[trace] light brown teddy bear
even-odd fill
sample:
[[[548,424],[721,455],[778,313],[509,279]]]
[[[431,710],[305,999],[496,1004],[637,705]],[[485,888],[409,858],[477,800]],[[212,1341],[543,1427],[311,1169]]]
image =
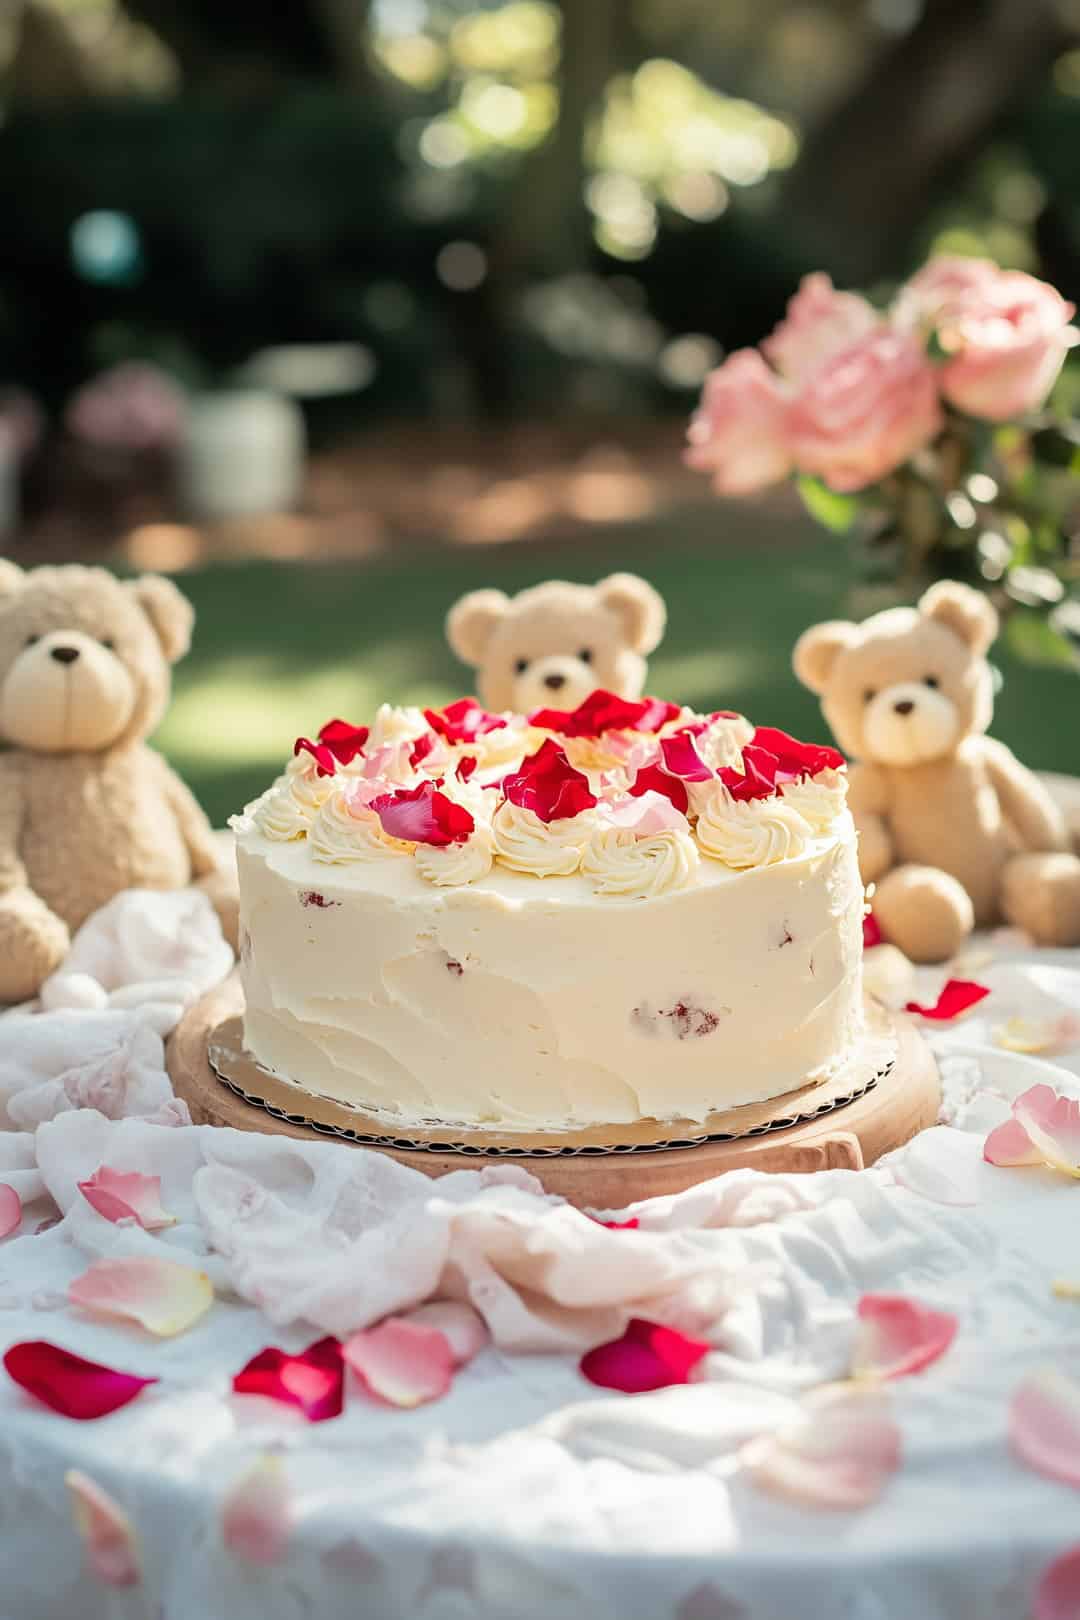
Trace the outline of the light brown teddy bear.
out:
[[[662,598],[645,580],[628,573],[616,573],[591,586],[553,580],[522,591],[512,598],[497,590],[478,590],[465,595],[450,609],[445,626],[450,647],[462,661],[477,670],[477,695],[488,710],[526,713],[540,707],[574,708],[599,687],[631,700],[642,695],[647,671],[645,657],[657,647],[665,630],[666,612]]]
[[[860,625],[837,620],[806,630],[793,651],[798,679],[822,698],[822,709],[840,747],[859,762],[851,769],[850,804],[859,834],[860,866],[864,882],[876,885],[872,907],[885,937],[918,963],[946,960],[973,929],[1005,919],[1045,945],[1080,943],[1080,861],[1070,853],[1062,815],[1036,777],[1002,744],[984,736],[992,715],[992,675],[985,656],[998,630],[997,612],[980,592],[947,580],[928,589],[916,608],[895,608],[876,614]]]
[[[28,572],[0,559],[0,742],[9,745],[0,755],[0,1003],[28,999],[63,961],[73,933],[90,914],[125,888],[177,889],[201,879],[227,924],[231,908],[228,876],[219,869],[219,848],[201,808],[161,757],[142,742],[164,715],[170,692],[169,666],[188,650],[193,608],[169,580],[151,575],[123,584],[105,570],[78,566],[39,568]]]

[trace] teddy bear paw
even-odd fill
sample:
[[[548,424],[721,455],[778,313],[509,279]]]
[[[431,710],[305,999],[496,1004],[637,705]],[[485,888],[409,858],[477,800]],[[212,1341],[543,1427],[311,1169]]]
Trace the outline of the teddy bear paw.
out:
[[[1017,855],[1006,867],[1002,883],[1002,911],[1007,921],[1025,932],[1038,944],[1049,946],[1071,946],[1080,943],[1080,859],[1068,852]]]
[[[873,897],[873,910],[885,938],[914,962],[929,963],[945,961],[956,954],[974,927],[973,905],[967,892],[955,878],[939,869],[911,865],[897,868],[879,883]]]
[[[71,945],[67,926],[30,890],[19,890],[0,899],[0,1003],[17,1003],[35,997],[42,984],[62,963]]]

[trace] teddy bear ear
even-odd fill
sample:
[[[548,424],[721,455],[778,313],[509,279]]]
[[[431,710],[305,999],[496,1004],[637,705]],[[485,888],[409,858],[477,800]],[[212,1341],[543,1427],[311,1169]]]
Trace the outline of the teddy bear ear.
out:
[[[978,656],[984,656],[998,634],[999,620],[997,612],[986,596],[973,588],[956,581],[942,580],[931,586],[920,599],[918,607],[921,614],[950,629]]]
[[[0,558],[0,602],[12,595],[20,589],[25,580],[25,573],[18,565],[8,559]]]
[[[175,663],[188,651],[195,617],[192,605],[171,581],[160,575],[144,575],[126,586],[147,616],[160,642],[165,656],[170,663]]]
[[[648,656],[659,644],[665,631],[667,615],[664,600],[650,584],[640,577],[629,573],[617,573],[600,580],[595,588],[600,601],[619,618],[629,650]]]
[[[457,601],[450,609],[445,622],[445,633],[451,649],[462,662],[476,669],[484,662],[488,645],[497,626],[504,616],[510,604],[508,596],[500,590],[485,589],[468,593]]]
[[[814,693],[820,695],[828,684],[836,659],[841,652],[855,644],[859,634],[858,626],[848,621],[827,621],[807,629],[799,638],[793,651],[792,660],[794,672],[801,683]]]

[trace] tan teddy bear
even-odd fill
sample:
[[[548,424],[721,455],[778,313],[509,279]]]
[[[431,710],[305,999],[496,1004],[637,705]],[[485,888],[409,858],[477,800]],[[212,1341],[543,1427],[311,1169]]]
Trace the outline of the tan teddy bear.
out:
[[[73,930],[124,888],[177,889],[201,879],[227,924],[231,913],[230,880],[221,869],[218,844],[200,807],[162,758],[142,741],[164,715],[170,692],[169,666],[187,651],[193,619],[192,607],[169,580],[151,575],[124,584],[102,569],[77,566],[40,568],[26,572],[0,559],[0,741],[9,746],[0,755],[0,1003],[29,999],[65,957]]]
[[[945,961],[973,929],[1005,919],[1044,944],[1080,943],[1080,861],[1069,852],[1063,817],[1040,782],[1005,746],[984,736],[992,716],[992,675],[985,656],[998,630],[997,612],[980,592],[947,580],[930,588],[915,608],[895,608],[876,614],[861,625],[837,621],[811,627],[797,642],[792,660],[799,679],[822,698],[822,709],[841,749],[859,761],[851,770],[850,804],[858,829],[862,880],[876,885],[872,905],[884,935],[916,962]]]
[[[645,658],[659,644],[666,625],[666,610],[661,596],[644,580],[629,573],[616,573],[591,586],[553,580],[522,591],[512,598],[497,590],[479,590],[465,595],[450,609],[445,626],[450,647],[462,661],[477,670],[477,695],[488,710],[527,713],[538,707],[574,708],[599,687],[631,700],[642,695],[647,669]]]

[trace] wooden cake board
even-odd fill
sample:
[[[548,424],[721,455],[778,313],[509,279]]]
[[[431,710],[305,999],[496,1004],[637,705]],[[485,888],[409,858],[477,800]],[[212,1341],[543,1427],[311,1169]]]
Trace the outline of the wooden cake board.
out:
[[[868,1009],[879,1043],[885,1036],[894,1060],[863,1080],[863,1093],[845,1102],[843,1086],[824,1084],[684,1127],[684,1134],[730,1135],[728,1139],[664,1148],[634,1146],[634,1128],[623,1127],[619,1143],[610,1146],[613,1130],[582,1132],[572,1139],[576,1151],[553,1153],[549,1150],[483,1152],[478,1144],[492,1141],[489,1133],[452,1132],[459,1150],[377,1141],[358,1143],[336,1133],[332,1121],[347,1120],[355,1130],[386,1133],[389,1128],[351,1110],[310,1097],[297,1104],[297,1089],[257,1069],[250,1059],[223,1065],[221,1055],[237,1052],[244,996],[236,973],[190,1008],[167,1044],[167,1067],[177,1094],[187,1102],[195,1123],[225,1126],[312,1141],[333,1141],[386,1154],[432,1177],[488,1163],[515,1163],[536,1175],[546,1189],[583,1209],[618,1209],[640,1199],[677,1193],[733,1169],[750,1168],[774,1172],[808,1172],[834,1168],[861,1169],[936,1122],[940,1098],[937,1068],[928,1046],[904,1015],[893,1015],[874,1002]],[[244,1091],[260,1100],[251,1102],[225,1084],[211,1065],[211,1050],[222,1071],[245,1077]],[[302,1106],[325,1122],[322,1130],[300,1122],[295,1111]],[[777,1127],[771,1122],[806,1112],[798,1123]]]

